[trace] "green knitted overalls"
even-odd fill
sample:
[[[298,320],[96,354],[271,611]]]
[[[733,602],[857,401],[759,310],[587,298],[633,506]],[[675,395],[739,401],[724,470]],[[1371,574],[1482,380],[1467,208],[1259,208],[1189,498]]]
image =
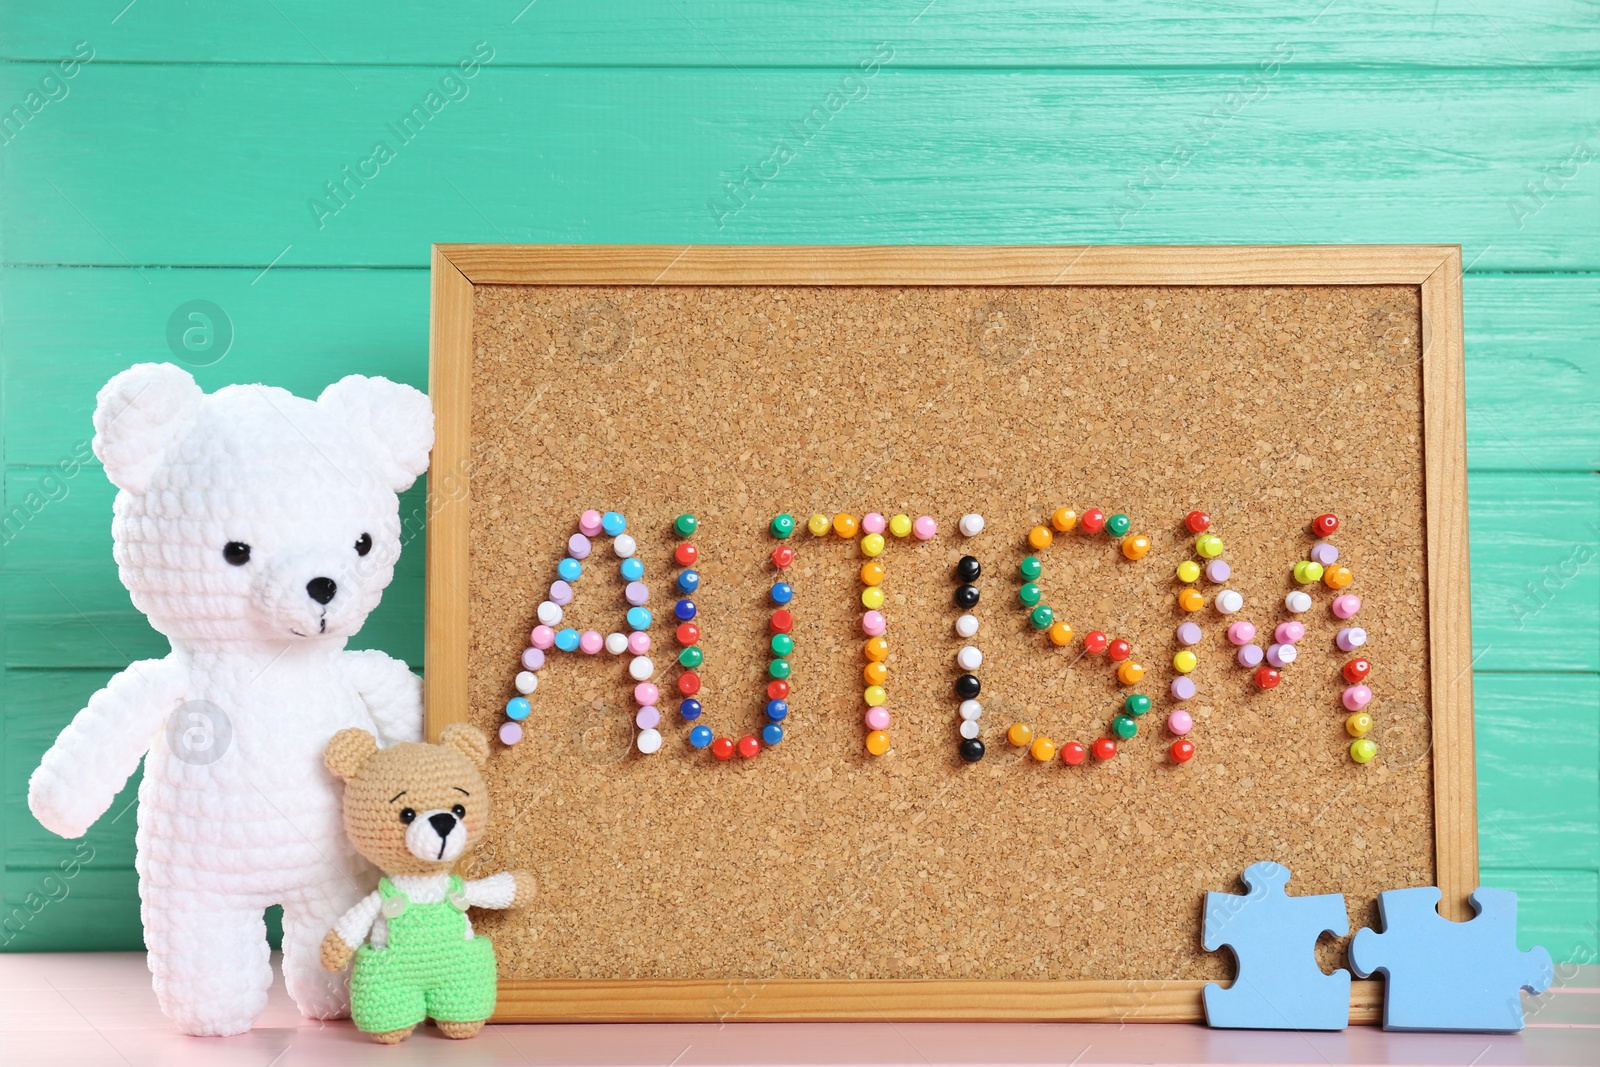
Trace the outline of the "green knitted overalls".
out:
[[[491,942],[485,937],[466,938],[467,924],[461,878],[451,874],[446,900],[434,903],[413,904],[385,877],[378,883],[387,924],[387,948],[364,945],[356,952],[350,986],[353,1021],[363,1033],[384,1033],[418,1025],[427,1017],[449,1022],[473,1022],[488,1019],[496,1003],[496,968]]]

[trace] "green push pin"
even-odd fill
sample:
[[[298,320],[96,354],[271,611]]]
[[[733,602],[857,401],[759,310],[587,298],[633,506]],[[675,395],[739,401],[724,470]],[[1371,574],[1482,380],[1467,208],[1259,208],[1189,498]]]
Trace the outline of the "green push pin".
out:
[[[1121,513],[1117,513],[1108,517],[1105,526],[1106,533],[1112,537],[1121,538],[1127,534],[1131,526],[1131,521],[1128,515]]]
[[[695,515],[686,513],[678,516],[675,520],[673,526],[675,533],[681,538],[687,538],[693,536],[697,529],[698,524]]]
[[[786,657],[794,650],[794,640],[790,635],[780,633],[772,637],[770,643],[771,650],[779,657]]]
[[[1042,572],[1042,565],[1037,557],[1030,555],[1021,562],[1019,569],[1021,576],[1027,581],[1035,581]]]
[[[795,529],[795,521],[792,515],[785,513],[775,516],[770,525],[771,535],[780,539],[789,538]]]
[[[1124,703],[1124,709],[1126,714],[1135,718],[1141,717],[1149,711],[1151,706],[1151,701],[1148,696],[1136,693],[1128,696]]]
[[[1116,715],[1112,722],[1112,730],[1119,738],[1126,739],[1133,738],[1137,733],[1137,723],[1135,719],[1126,715]]]
[[[1038,604],[1043,597],[1039,586],[1031,581],[1020,587],[1018,595],[1022,604],[1030,608]]]
[[[789,662],[783,658],[777,658],[770,661],[768,672],[770,676],[775,679],[786,679],[790,676],[792,668]]]
[[[1031,611],[1030,616],[1031,625],[1037,630],[1043,631],[1048,629],[1054,621],[1053,611],[1049,605],[1040,604]]]
[[[704,654],[699,646],[690,646],[685,648],[679,653],[678,661],[681,666],[691,670],[699,668],[704,660]]]

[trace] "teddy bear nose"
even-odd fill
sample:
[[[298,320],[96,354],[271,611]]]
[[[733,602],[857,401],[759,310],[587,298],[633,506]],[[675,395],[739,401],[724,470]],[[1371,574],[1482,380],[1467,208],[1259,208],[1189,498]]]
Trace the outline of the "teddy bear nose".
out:
[[[441,838],[447,838],[456,825],[456,817],[449,813],[442,812],[430,815],[428,820],[430,824]]]
[[[307,583],[306,588],[308,594],[313,600],[322,605],[327,605],[335,596],[337,589],[337,585],[332,579],[320,576],[312,579]]]

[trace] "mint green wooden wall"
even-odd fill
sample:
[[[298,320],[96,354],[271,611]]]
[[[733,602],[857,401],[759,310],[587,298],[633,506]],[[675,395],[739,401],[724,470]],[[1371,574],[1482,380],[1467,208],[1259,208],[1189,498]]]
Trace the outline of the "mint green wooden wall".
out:
[[[117,584],[108,535],[111,489],[93,463],[67,478],[57,468],[87,441],[94,391],[133,361],[171,358],[168,317],[187,300],[208,299],[224,309],[234,337],[225,358],[195,371],[205,388],[260,379],[308,393],[353,370],[425,384],[428,242],[913,243],[1460,242],[1464,247],[1481,839],[1484,881],[1522,893],[1522,942],[1544,942],[1559,959],[1593,959],[1600,908],[1600,350],[1600,9],[1590,0],[1071,0],[743,3],[691,0],[555,0],[363,5],[326,0],[4,0],[0,5],[0,119],[21,105],[0,134],[0,410],[7,531],[1,552],[4,909],[20,927],[9,949],[135,947],[139,941],[129,813],[91,831],[92,859],[69,881],[46,878],[73,848],[41,831],[23,809],[26,777],[61,724],[122,664],[165,651]],[[422,555],[415,546],[363,640],[420,664]],[[324,188],[367,160],[381,139],[394,155],[333,201]],[[404,144],[390,129],[435,90],[443,102]],[[67,80],[47,80],[80,41],[94,59]],[[476,51],[483,62],[470,79],[450,77]],[[795,154],[770,163],[780,137]]]

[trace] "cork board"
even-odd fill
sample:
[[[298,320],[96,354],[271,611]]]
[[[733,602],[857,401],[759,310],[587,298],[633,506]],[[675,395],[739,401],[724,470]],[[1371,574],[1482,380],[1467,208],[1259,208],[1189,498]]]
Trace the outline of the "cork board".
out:
[[[528,910],[481,918],[500,956],[502,1019],[911,1018],[1198,1019],[1202,984],[1231,976],[1231,959],[1200,948],[1200,905],[1206,890],[1240,891],[1239,871],[1262,858],[1290,866],[1293,893],[1344,892],[1353,928],[1373,923],[1379,890],[1438,883],[1455,918],[1476,881],[1457,250],[1453,248],[1271,249],[583,249],[456,246],[436,250],[432,390],[441,427],[429,488],[428,729],[463,719],[494,732],[567,538],[585,507],[625,513],[651,588],[664,748],[639,754],[627,657],[550,654],[520,744],[497,747],[488,774],[500,817],[467,870],[534,869],[542,895]],[[765,721],[772,515],[795,514],[793,689],[783,743],[725,763],[691,747],[677,709],[671,521],[682,511],[698,515],[703,724],[738,739]],[[1330,590],[1316,585],[1298,660],[1266,691],[1235,661],[1225,624],[1247,618],[1265,633],[1282,620],[1312,516],[1331,510],[1343,519],[1335,540],[1363,603],[1378,758],[1363,767],[1350,760]],[[931,515],[941,530],[931,541],[890,537],[884,556],[892,749],[875,758],[863,748],[861,541],[807,533],[808,514]],[[1059,743],[1104,737],[1124,695],[1136,689],[1155,705],[1111,761],[1039,762],[1005,738],[1017,721]],[[1234,574],[1192,615],[1177,607],[1176,563],[1196,556],[1183,516],[1206,510]],[[623,581],[601,538],[563,626],[623,631]],[[1025,539],[1059,507],[1127,513],[1151,551],[1130,561],[1106,535],[1073,530],[1038,552]],[[1190,763],[1168,754],[1175,626],[1200,623]],[[981,646],[983,760],[960,760],[956,651]],[[1017,564],[1031,552],[1043,561],[1042,594],[1078,636],[1057,648],[1030,625]],[[955,635],[954,564],[965,553],[981,560],[980,634],[970,642]],[[1091,629],[1128,640],[1148,675],[1130,690],[1081,639]],[[1223,586],[1244,594],[1245,610],[1224,619],[1210,601]],[[1355,983],[1354,1019],[1376,1018],[1374,986]],[[955,525],[969,511],[985,515],[985,531],[965,539]],[[1318,946],[1325,970],[1342,963],[1343,940]]]

